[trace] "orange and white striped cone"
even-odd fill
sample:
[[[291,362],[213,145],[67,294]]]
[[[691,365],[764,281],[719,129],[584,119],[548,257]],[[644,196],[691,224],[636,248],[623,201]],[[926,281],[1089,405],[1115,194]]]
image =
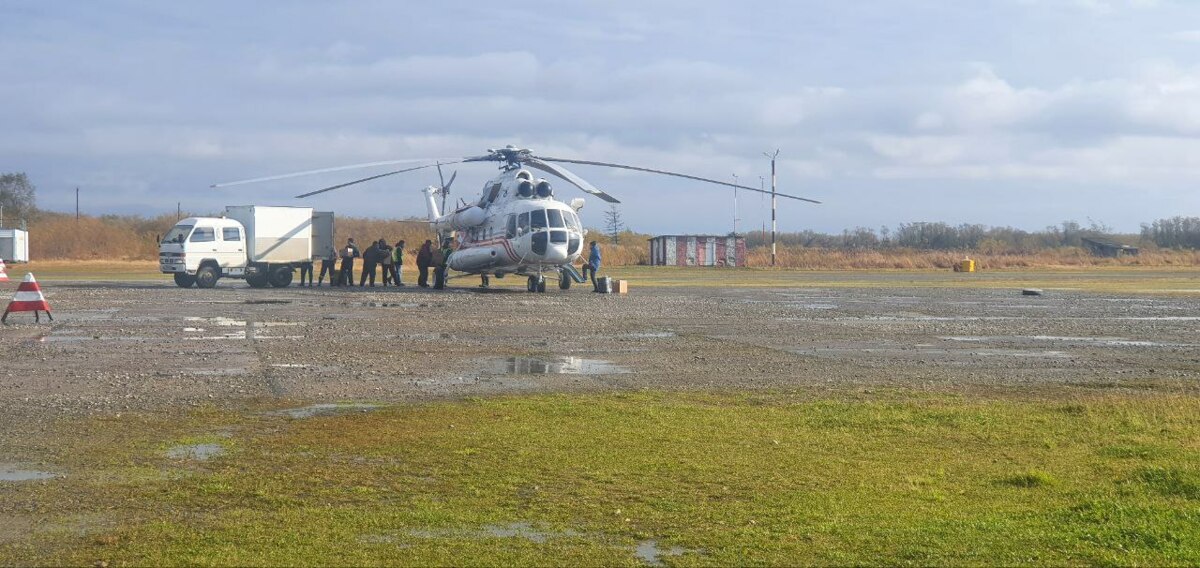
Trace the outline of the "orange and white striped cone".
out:
[[[39,286],[31,273],[27,273],[24,280],[19,286],[15,296],[10,302],[0,320],[0,322],[5,324],[9,313],[34,311],[35,322],[40,323],[39,311],[45,311],[49,319],[53,321],[49,305],[41,291]]]
[[[10,280],[6,270],[6,266],[3,260],[4,259],[0,259],[0,282],[9,282]]]

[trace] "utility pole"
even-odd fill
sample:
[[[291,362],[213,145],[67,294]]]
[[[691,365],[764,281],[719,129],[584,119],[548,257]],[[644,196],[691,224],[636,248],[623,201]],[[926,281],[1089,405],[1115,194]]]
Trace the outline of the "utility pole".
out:
[[[764,155],[771,160],[772,197],[771,206],[771,219],[772,223],[771,240],[771,265],[776,266],[776,257],[777,205],[776,188],[777,184],[776,167],[776,159],[779,153],[778,149],[773,153],[764,152]]]
[[[79,188],[77,187],[75,188],[76,222],[78,223],[80,216],[80,209]]]
[[[734,185],[733,216],[734,227],[733,232],[734,236],[738,235],[739,218],[738,211],[738,187],[737,189],[738,178],[737,174],[732,174],[733,181]]]
[[[181,215],[181,202],[177,201],[177,221],[181,220],[182,216]]]

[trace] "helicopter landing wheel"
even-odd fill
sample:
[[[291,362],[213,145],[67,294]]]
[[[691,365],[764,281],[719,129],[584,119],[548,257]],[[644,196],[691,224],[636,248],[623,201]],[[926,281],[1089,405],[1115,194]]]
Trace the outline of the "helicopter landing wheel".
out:
[[[527,292],[545,292],[546,287],[546,283],[544,275],[533,275],[529,276],[527,284]]]

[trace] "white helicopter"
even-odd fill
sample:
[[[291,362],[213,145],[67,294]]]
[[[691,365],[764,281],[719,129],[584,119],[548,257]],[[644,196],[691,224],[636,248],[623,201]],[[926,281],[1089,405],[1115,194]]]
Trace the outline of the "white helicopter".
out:
[[[567,203],[557,200],[551,183],[542,177],[535,178],[530,168],[557,176],[585,192],[611,203],[620,201],[554,162],[611,167],[673,176],[768,194],[765,190],[682,173],[604,162],[535,156],[530,150],[509,145],[500,149],[489,149],[487,155],[424,164],[375,175],[324,188],[297,196],[303,198],[401,173],[436,167],[441,175],[441,166],[458,163],[500,162],[500,174],[484,184],[479,201],[472,203],[464,202],[452,212],[445,212],[445,199],[456,174],[451,176],[450,183],[424,188],[429,224],[442,238],[456,238],[458,247],[449,257],[448,268],[466,275],[494,275],[499,278],[512,274],[527,276],[527,291],[545,292],[547,273],[557,273],[560,289],[569,289],[572,281],[584,282],[572,264],[581,256],[586,233],[577,212],[584,206],[584,198],[576,198]],[[363,167],[402,163],[397,161],[348,166],[213,185],[218,187]],[[777,196],[813,203],[820,201],[776,192]],[[441,209],[435,198],[439,193],[443,197]]]

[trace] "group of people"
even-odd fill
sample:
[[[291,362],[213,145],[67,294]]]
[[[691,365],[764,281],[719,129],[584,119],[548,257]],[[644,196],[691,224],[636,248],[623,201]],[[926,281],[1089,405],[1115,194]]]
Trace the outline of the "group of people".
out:
[[[320,288],[328,274],[330,286],[354,286],[354,262],[361,257],[363,264],[358,286],[375,287],[377,271],[382,270],[382,286],[386,288],[390,284],[399,287],[405,286],[402,280],[402,266],[405,256],[405,240],[398,240],[394,246],[388,245],[385,239],[376,240],[365,251],[361,251],[353,238],[349,238],[345,246],[338,250],[329,249],[321,259],[321,269],[315,285]],[[424,288],[430,287],[429,274],[433,268],[433,289],[445,289],[449,260],[454,250],[452,239],[444,239],[439,247],[434,245],[431,240],[426,240],[419,249],[415,259],[418,271],[417,285]],[[585,278],[590,274],[592,284],[597,292],[596,274],[600,267],[601,253],[596,242],[590,242],[589,257],[582,270]],[[299,286],[313,287],[313,262],[301,265]],[[488,285],[487,275],[483,274],[483,287]]]
[[[320,287],[328,276],[330,286],[354,286],[354,267],[356,259],[362,258],[363,266],[358,283],[359,287],[367,286],[374,287],[378,273],[382,270],[382,285],[404,286],[402,279],[402,267],[405,251],[405,240],[400,240],[393,246],[389,245],[385,239],[380,239],[370,244],[365,251],[361,251],[353,238],[349,238],[344,247],[336,250],[331,248],[321,257],[321,269],[315,285]],[[313,286],[313,263],[306,263],[301,266],[300,286]]]
[[[363,263],[358,282],[358,287],[374,287],[378,276],[382,272],[381,285],[386,288],[389,284],[399,287],[405,286],[402,279],[403,264],[405,259],[405,240],[398,240],[393,247],[383,238],[372,243],[362,252],[353,238],[349,238],[346,245],[336,250],[330,248],[321,259],[321,269],[314,286],[321,287],[328,275],[330,286],[354,286],[355,261],[361,258]],[[429,270],[434,269],[434,288],[440,289],[444,288],[449,257],[453,250],[451,239],[446,239],[440,248],[435,248],[431,240],[426,240],[417,252],[416,261],[419,273],[418,282],[419,287],[429,287]],[[300,286],[313,287],[313,263],[309,262],[300,266]]]

